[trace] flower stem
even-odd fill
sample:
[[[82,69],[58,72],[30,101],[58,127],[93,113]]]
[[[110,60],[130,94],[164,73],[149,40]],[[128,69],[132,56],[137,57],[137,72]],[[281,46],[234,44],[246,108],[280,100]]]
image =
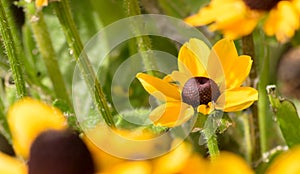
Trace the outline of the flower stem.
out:
[[[145,68],[148,72],[148,74],[155,75],[151,70],[155,70],[157,66],[154,61],[151,60],[153,55],[152,50],[151,52],[152,47],[150,37],[145,35],[144,36],[140,36],[136,37],[136,41],[138,49],[141,54]],[[138,0],[124,0],[124,8],[125,12],[128,17],[137,15],[141,15],[141,11]],[[142,27],[141,29],[137,23],[136,25],[136,21],[132,21],[132,29],[135,34],[138,35],[141,33]]]
[[[12,30],[8,19],[10,18],[9,13],[5,13],[9,7],[5,0],[0,0],[0,30],[3,42],[8,58],[12,72],[13,78],[14,78],[14,82],[16,86],[17,98],[22,98],[27,95],[26,89],[25,86],[25,82],[24,80],[19,58],[18,55],[18,50],[17,46],[20,45],[19,41],[14,39],[13,36],[18,34],[13,32],[16,30]]]
[[[211,136],[211,137],[207,139],[207,145],[211,160],[213,161],[218,157],[220,152],[219,151],[217,139],[217,137],[218,136],[215,135]]]
[[[56,97],[62,100],[67,103],[70,108],[71,104],[65,83],[63,77],[59,68],[59,66],[53,45],[45,22],[44,19],[42,11],[36,11],[33,3],[25,3],[25,11],[27,20],[31,22],[30,23],[34,37],[38,46],[40,52],[42,56],[49,76],[52,82]]]
[[[266,145],[264,139],[265,141],[266,137],[264,131],[266,130],[261,130],[261,125],[266,123],[258,122],[262,119],[261,118],[259,118],[263,116],[258,114],[258,108],[257,103],[254,103],[251,108],[252,112],[252,116],[250,113],[249,118],[249,124],[251,136],[252,144],[252,160],[257,160],[260,158],[262,150],[265,149]],[[249,77],[250,77],[250,86],[256,88],[258,79],[257,68],[257,61],[255,55],[255,49],[254,45],[253,36],[252,34],[249,35],[242,38],[242,42],[243,54],[251,56],[253,62]]]
[[[266,87],[270,81],[270,73],[269,75],[270,69],[270,61],[269,52],[267,49],[267,53],[266,56],[262,57],[262,59],[260,59],[259,66],[259,73],[260,77],[259,78],[258,89],[258,93],[259,97],[258,101],[259,127],[261,140],[261,152],[262,154],[268,151],[269,150],[267,138],[268,134],[267,135],[268,130],[271,126],[269,125],[267,121],[269,117],[268,115],[268,111],[270,106],[267,93],[266,91]]]
[[[83,49],[83,45],[71,14],[70,6],[68,0],[62,0],[58,2],[53,2],[54,6],[54,9],[59,20],[63,30],[69,46],[75,58],[79,65],[80,70],[88,87],[94,101],[96,107],[103,117],[107,125],[111,127],[115,127],[115,125],[109,108],[103,91],[100,83],[96,76],[96,75],[92,67],[87,55]]]

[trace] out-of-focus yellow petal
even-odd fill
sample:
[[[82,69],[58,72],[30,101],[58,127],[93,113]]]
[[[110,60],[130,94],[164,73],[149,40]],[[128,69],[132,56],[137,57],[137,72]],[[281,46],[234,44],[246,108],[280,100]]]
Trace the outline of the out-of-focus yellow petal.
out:
[[[161,143],[162,139],[156,135],[142,128],[141,129],[121,130],[112,129],[104,123],[100,123],[95,127],[90,129],[86,129],[85,132],[86,137],[93,143],[103,151],[110,154],[110,155],[122,158],[129,159],[141,159],[149,157],[153,157],[159,155],[164,150],[169,148],[169,144],[167,142],[169,141],[167,136],[162,136],[165,142]],[[97,166],[100,168],[106,164],[110,165],[103,168],[109,168],[109,166],[118,163],[118,161],[112,157],[107,159],[107,160],[112,159],[112,162],[108,161],[103,161],[107,155],[97,152],[98,154]]]
[[[199,156],[200,155],[193,154],[187,161],[185,166],[184,167],[181,171],[180,173],[183,174],[191,174],[195,173],[196,170],[197,174],[206,174],[208,169],[208,161],[207,161]]]
[[[233,40],[223,39],[219,41],[213,46],[213,47],[208,60],[208,72],[209,78],[213,79],[218,85],[221,82],[225,79],[225,75],[230,73],[232,67],[238,56]]]
[[[214,109],[214,105],[213,107],[212,102],[210,102],[206,105],[204,104],[198,106],[197,111],[205,115],[207,115],[211,113]]]
[[[299,16],[300,16],[300,0],[293,0],[292,2],[294,7],[296,10]]]
[[[36,7],[40,8],[41,7],[49,5],[48,4],[48,0],[35,0]]]
[[[0,153],[0,173],[3,174],[27,174],[27,167],[25,162],[22,162],[18,160],[17,159],[7,155],[1,152]]]
[[[272,36],[272,35],[276,35],[277,40],[278,40],[283,43],[287,41],[294,35],[295,31],[295,30],[299,29],[300,24],[299,20],[299,16],[297,10],[297,8],[293,6],[293,3],[289,1],[281,1],[277,3],[277,8],[272,9],[266,22],[264,26],[264,30],[266,34]]]
[[[209,28],[211,31],[219,30],[223,33],[224,37],[228,39],[232,39],[233,40],[249,34],[253,31],[257,24],[261,16],[260,14],[253,14],[254,17],[248,18],[250,17],[245,17],[235,21],[230,24],[221,26],[216,23],[210,25]],[[248,12],[246,13],[250,13],[252,12]]]
[[[152,121],[157,125],[165,126],[169,127],[173,127],[181,124],[187,121],[193,116],[194,112],[193,108],[191,106],[181,102],[168,102],[164,104],[159,106],[152,111],[149,116]]]
[[[216,158],[216,160],[212,161],[210,165],[210,169],[208,173],[211,174],[216,174],[221,172],[223,174],[255,174],[242,158],[232,153],[226,152],[221,152],[219,157]]]
[[[94,163],[95,163],[97,173],[98,172],[105,171],[110,169],[117,164],[118,164],[125,161],[121,159],[113,156],[103,151],[92,142],[91,141],[85,134],[83,137],[83,140],[87,146],[93,158]]]
[[[238,17],[241,12],[240,8],[245,6],[244,5],[242,1],[236,0],[232,0],[230,1],[222,1],[224,2],[218,1],[213,1],[206,7],[201,8],[197,14],[189,17],[185,19],[186,22],[194,26],[199,26],[208,24],[213,22],[220,23],[227,21],[230,22],[234,21],[234,17]]]
[[[229,70],[225,76],[226,82],[226,89],[231,89],[236,87],[240,87],[247,77],[248,76],[251,69],[252,63],[251,57],[249,56],[241,55],[243,56],[239,56],[233,64],[233,66],[230,72]]]
[[[193,52],[195,51],[191,50],[191,47],[195,47],[197,46],[196,43],[199,45],[202,45],[201,49],[202,48],[208,47],[203,43],[199,39],[197,42],[194,40],[192,42],[192,39],[189,43],[185,43],[181,48],[179,52],[178,59],[178,67],[179,71],[184,73],[190,76],[200,76],[207,77],[207,74],[206,69],[202,62],[201,63],[201,59],[206,59],[198,56],[206,56],[207,54],[207,49],[203,49],[203,52],[198,51],[200,50]],[[195,54],[198,53],[199,55]]]
[[[66,120],[63,115],[59,110],[49,106],[37,100],[26,98],[21,100],[16,103],[9,109],[8,116],[8,122],[11,132],[12,136],[12,140],[15,152],[26,159],[28,158],[29,152],[30,147],[34,139],[42,132],[51,129],[59,130],[67,128]]]
[[[214,106],[218,109],[220,109],[226,112],[233,112],[242,110],[247,108],[253,104],[258,98],[258,93],[256,89],[249,87],[238,87],[240,88],[235,88],[230,90],[226,90],[223,94],[221,94],[216,103],[216,106]]]
[[[115,166],[108,170],[107,173],[112,174],[151,174],[152,167],[150,162],[148,161],[129,161],[122,163]]]
[[[270,166],[267,171],[266,174],[299,174],[300,172],[300,164],[299,166],[300,160],[300,146],[298,146],[294,147],[286,152],[284,152],[275,159]]]
[[[189,145],[191,144],[183,143],[182,143],[172,151],[171,151],[167,154],[159,158],[155,159],[154,158],[153,164],[154,162],[154,172],[152,173],[159,174],[166,174],[181,173],[182,169],[184,169],[184,168],[190,157],[192,152],[192,147]],[[175,143],[177,146],[176,140],[173,142],[173,146]]]
[[[147,92],[154,96],[160,100],[165,101],[180,101],[181,99],[181,98],[178,87],[175,86],[170,84],[165,81],[155,77],[148,75],[144,73],[138,73],[136,76],[137,78],[141,83]]]

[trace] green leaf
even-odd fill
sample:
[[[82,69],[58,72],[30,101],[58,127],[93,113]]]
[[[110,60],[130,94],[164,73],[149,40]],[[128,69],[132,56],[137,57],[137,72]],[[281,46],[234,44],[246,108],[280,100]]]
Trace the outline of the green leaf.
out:
[[[195,0],[188,0],[190,1],[182,0],[159,0],[159,5],[167,15],[168,15],[179,18],[183,18],[187,17],[192,14],[197,12],[201,6],[202,6],[208,3],[210,1],[206,0],[201,0],[203,1]]]
[[[300,120],[296,109],[294,105],[291,101],[285,99],[281,99],[281,98],[277,96],[276,90],[276,86],[274,85],[269,85],[268,87],[267,85],[267,90],[270,102],[274,112],[276,116],[277,121],[279,125],[283,136],[288,146],[291,147],[300,144],[300,135],[299,137],[300,129]]]

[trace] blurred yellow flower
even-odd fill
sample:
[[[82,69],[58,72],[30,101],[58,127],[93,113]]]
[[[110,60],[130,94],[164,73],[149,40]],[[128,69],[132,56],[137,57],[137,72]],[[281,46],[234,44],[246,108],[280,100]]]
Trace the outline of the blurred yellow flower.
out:
[[[156,124],[171,127],[179,125],[191,118],[194,113],[194,109],[204,114],[208,114],[215,109],[222,110],[226,112],[230,112],[239,111],[249,107],[252,103],[258,99],[258,93],[254,88],[248,87],[240,87],[247,77],[250,71],[252,65],[252,61],[250,57],[245,55],[239,56],[238,55],[233,41],[226,39],[219,40],[213,47],[211,51],[206,44],[200,40],[196,39],[192,39],[182,46],[179,53],[178,62],[178,67],[179,71],[174,71],[163,79],[160,79],[140,72],[136,76],[139,80],[147,92],[165,103],[157,107],[151,112],[149,118]]]
[[[282,42],[286,42],[293,36],[295,32],[300,26],[300,0],[269,0],[265,1],[257,0],[212,0],[208,6],[201,8],[197,14],[189,17],[184,20],[191,25],[200,26],[208,24],[211,24],[209,28],[213,31],[219,30],[223,33],[226,38],[234,39],[250,34],[262,19],[266,18],[265,22],[263,27],[266,34],[270,36],[275,35],[278,41]]]
[[[300,161],[300,146],[296,146],[286,152],[284,152],[281,154],[276,158],[275,158],[274,162],[272,162],[266,173],[267,174],[299,174],[300,172],[300,165],[299,167]]]
[[[62,113],[57,109],[49,106],[37,100],[29,98],[25,98],[20,100],[10,107],[7,116],[8,124],[11,132],[12,140],[12,144],[15,152],[17,156],[17,158],[12,157],[2,153],[0,153],[0,173],[11,174],[23,174],[27,173],[27,168],[26,164],[22,159],[28,160],[29,155],[30,147],[38,135],[45,131],[50,130],[63,130],[67,128],[66,120]]]

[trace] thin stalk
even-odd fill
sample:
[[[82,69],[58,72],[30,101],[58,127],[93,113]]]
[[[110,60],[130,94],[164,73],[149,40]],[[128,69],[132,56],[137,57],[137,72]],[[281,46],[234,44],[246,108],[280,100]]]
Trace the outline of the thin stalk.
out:
[[[152,70],[155,70],[157,66],[154,61],[152,61],[153,54],[151,50],[152,48],[150,37],[146,35],[142,36],[140,36],[136,37],[136,41],[138,49],[138,50],[141,54],[145,68],[148,72],[148,74],[154,75]],[[124,0],[124,8],[125,12],[128,17],[137,15],[141,15],[141,11],[138,0]],[[135,23],[137,21],[132,21],[132,29],[135,34],[139,35],[143,29],[139,27],[139,25]]]
[[[252,112],[253,113],[249,115],[249,123],[251,135],[253,151],[252,152],[252,160],[258,160],[266,146],[265,142],[266,142],[265,130],[261,130],[261,125],[266,123],[259,122],[262,115],[258,115],[258,108],[257,103],[254,103],[251,108]],[[252,68],[249,75],[250,79],[250,86],[256,88],[257,84],[256,84],[258,79],[257,66],[257,61],[255,55],[255,49],[254,45],[253,36],[252,34],[249,35],[242,38],[242,42],[243,54],[251,56],[251,57],[253,61]]]
[[[244,129],[243,133],[244,137],[245,147],[246,154],[245,155],[246,160],[250,165],[252,161],[252,154],[253,148],[251,139],[251,135],[254,133],[251,133],[249,119],[249,114],[243,114],[241,117]]]
[[[54,6],[54,9],[59,20],[63,30],[69,46],[75,58],[79,65],[80,70],[88,87],[91,94],[96,107],[103,117],[107,125],[111,127],[115,127],[115,125],[103,91],[100,83],[92,67],[87,55],[83,49],[83,45],[71,14],[70,6],[68,0],[62,0],[58,2],[53,2]]]
[[[267,55],[261,60],[259,65],[260,67],[259,75],[260,74],[259,80],[258,87],[259,100],[258,101],[259,127],[261,139],[261,150],[262,154],[268,151],[269,149],[268,145],[267,136],[268,127],[270,128],[267,121],[269,116],[268,117],[267,111],[268,113],[269,107],[268,96],[266,92],[266,87],[270,81],[269,75],[270,69],[270,59],[269,55]]]
[[[17,46],[21,45],[19,40],[15,40],[13,36],[16,35],[15,30],[12,30],[8,18],[11,18],[5,9],[8,9],[9,7],[5,0],[0,0],[0,30],[2,38],[3,44],[5,48],[10,64],[11,69],[14,80],[14,82],[16,86],[17,98],[22,98],[27,95],[24,78],[23,79],[23,74],[21,68],[20,59]]]
[[[43,13],[40,11],[36,11],[32,3],[26,3],[25,7],[25,11],[27,19],[30,23],[33,33],[35,39],[40,52],[42,56],[49,76],[53,85],[53,87],[56,97],[64,101],[71,107],[71,104],[65,83],[63,77],[59,68],[59,66],[53,45],[49,34],[48,29],[44,20]]]
[[[218,136],[215,135],[211,136],[211,137],[207,139],[207,145],[210,156],[210,159],[213,161],[218,157],[220,153],[219,150],[218,146],[217,137]]]

